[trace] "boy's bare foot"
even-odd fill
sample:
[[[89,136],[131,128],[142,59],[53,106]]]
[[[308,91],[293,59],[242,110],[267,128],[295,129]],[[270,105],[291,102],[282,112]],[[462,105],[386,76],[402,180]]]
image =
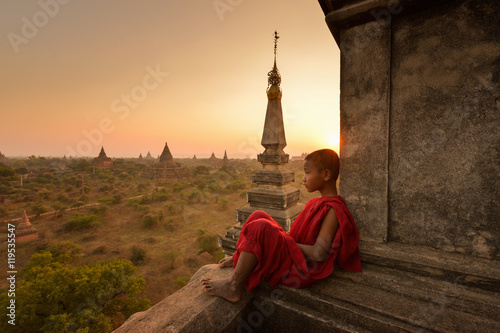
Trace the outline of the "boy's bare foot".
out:
[[[231,255],[230,257],[226,257],[220,260],[219,262],[219,266],[220,268],[227,267],[232,267],[233,265],[233,258]]]
[[[241,286],[239,286],[230,280],[230,278],[223,279],[213,280],[209,278],[202,277],[201,282],[204,288],[204,290],[207,294],[215,296],[219,296],[229,301],[234,303],[238,302],[241,298],[242,292]]]

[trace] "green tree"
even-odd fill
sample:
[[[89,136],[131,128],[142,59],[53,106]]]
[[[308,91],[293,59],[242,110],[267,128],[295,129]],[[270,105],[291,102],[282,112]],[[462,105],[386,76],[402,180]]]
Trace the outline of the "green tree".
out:
[[[0,164],[0,177],[10,177],[15,176],[15,174],[16,172],[12,169],[4,165]]]
[[[20,332],[106,332],[113,330],[111,317],[121,313],[127,318],[134,313],[149,308],[150,304],[148,298],[138,296],[144,291],[145,282],[142,276],[135,276],[136,268],[130,261],[116,259],[106,262],[99,261],[92,264],[77,266],[70,265],[78,251],[70,249],[62,255],[56,253],[66,246],[53,247],[46,251],[34,254],[20,274],[22,278],[16,289],[16,329]],[[3,319],[0,325],[0,330],[5,331],[10,325]],[[6,306],[8,301],[6,293],[2,293],[1,306]],[[53,250],[56,254],[49,251]]]

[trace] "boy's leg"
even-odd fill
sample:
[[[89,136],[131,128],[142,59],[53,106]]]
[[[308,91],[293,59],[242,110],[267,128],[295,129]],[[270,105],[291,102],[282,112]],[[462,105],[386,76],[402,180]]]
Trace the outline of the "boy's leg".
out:
[[[258,262],[256,256],[253,254],[248,252],[242,251],[240,255],[234,271],[232,275],[226,279],[212,280],[209,278],[202,277],[201,282],[205,290],[209,295],[220,296],[232,302],[237,302],[241,299],[241,295],[244,289],[244,282],[254,269]]]

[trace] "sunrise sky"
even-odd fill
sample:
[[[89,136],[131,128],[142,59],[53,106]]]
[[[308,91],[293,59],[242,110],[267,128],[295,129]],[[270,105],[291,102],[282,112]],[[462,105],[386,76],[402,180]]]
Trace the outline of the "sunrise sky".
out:
[[[71,155],[96,156],[103,145],[109,157],[136,157],[149,151],[154,156],[160,154],[166,141],[175,157],[207,157],[213,152],[220,158],[226,149],[230,158],[254,157],[265,149],[260,144],[267,102],[267,74],[273,63],[273,36],[275,28],[279,32],[278,67],[282,75],[283,105],[288,154],[296,155],[322,148],[338,149],[339,50],[324,21],[324,16],[316,0],[205,0],[183,1],[161,0],[56,0],[22,1],[0,0],[0,127],[0,151],[8,156],[67,156]]]

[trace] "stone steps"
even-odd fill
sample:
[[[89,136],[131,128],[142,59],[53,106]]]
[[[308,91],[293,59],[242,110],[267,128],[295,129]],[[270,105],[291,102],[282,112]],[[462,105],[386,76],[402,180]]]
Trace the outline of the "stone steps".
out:
[[[333,317],[329,314],[316,311],[306,306],[295,303],[284,301],[276,301],[274,303],[272,324],[267,323],[261,327],[253,327],[254,332],[270,333],[273,332],[295,332],[308,333],[327,332],[350,333],[367,333],[371,332],[341,320],[337,317]]]
[[[416,299],[425,302],[432,302],[436,300],[453,300],[446,304],[455,310],[494,319],[500,322],[500,309],[499,294],[494,292],[481,290],[477,288],[464,286],[462,284],[436,280],[429,277],[421,276],[415,274],[388,268],[379,267],[375,265],[365,264],[365,269],[361,277],[357,277],[345,271],[339,271],[335,273],[334,283],[347,284],[354,282],[367,287],[376,288],[412,299]],[[395,282],[392,284],[387,282]]]
[[[315,283],[312,287],[298,290],[281,286],[277,287],[283,295],[281,299],[273,302],[277,314],[267,318],[262,325],[261,332],[272,331],[280,332],[299,327],[301,332],[367,332],[500,332],[500,294],[497,290],[500,282],[495,276],[497,267],[494,261],[467,258],[462,255],[450,255],[427,249],[419,248],[417,252],[412,247],[398,249],[383,249],[363,253],[363,273],[354,273],[338,269],[327,279]],[[263,282],[257,296],[266,299],[266,295],[270,295],[273,289]],[[469,262],[469,266],[463,266],[463,261]],[[250,308],[250,312],[256,309]]]

